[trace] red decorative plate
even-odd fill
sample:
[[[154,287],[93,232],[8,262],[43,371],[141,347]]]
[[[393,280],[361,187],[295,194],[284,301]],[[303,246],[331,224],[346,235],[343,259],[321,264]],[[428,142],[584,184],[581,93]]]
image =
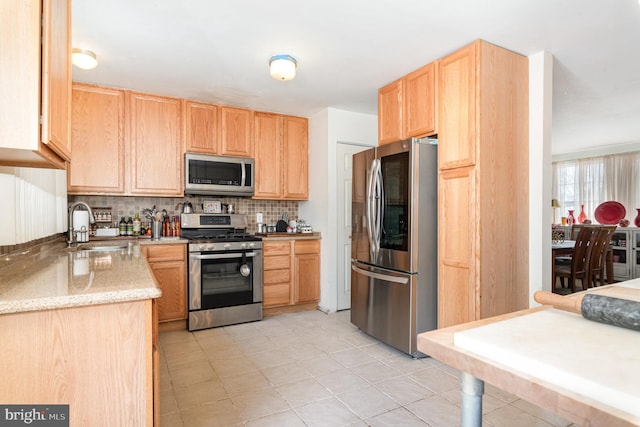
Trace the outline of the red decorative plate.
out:
[[[601,224],[607,225],[611,225],[618,224],[619,221],[624,218],[626,214],[626,210],[624,206],[620,203],[615,201],[608,201],[600,204],[596,209],[594,214],[597,222]]]

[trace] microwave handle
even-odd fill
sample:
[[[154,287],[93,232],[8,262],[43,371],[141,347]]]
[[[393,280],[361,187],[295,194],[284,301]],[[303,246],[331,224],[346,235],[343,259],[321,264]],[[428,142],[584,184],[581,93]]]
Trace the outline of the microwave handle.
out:
[[[247,167],[246,163],[243,162],[242,165],[241,184],[242,186],[246,186],[246,167]]]

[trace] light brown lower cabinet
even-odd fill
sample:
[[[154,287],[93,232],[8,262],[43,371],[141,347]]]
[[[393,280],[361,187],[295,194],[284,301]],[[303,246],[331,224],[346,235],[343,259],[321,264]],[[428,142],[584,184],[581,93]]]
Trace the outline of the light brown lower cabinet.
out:
[[[152,426],[154,422],[154,395],[158,396],[154,380],[158,366],[154,348],[153,299],[0,315],[0,340],[3,350],[0,365],[2,369],[2,386],[0,390],[0,403],[5,404],[68,404],[71,426]]]
[[[268,241],[266,238],[263,242],[263,306],[267,308],[319,301],[320,293],[320,239],[302,240],[293,239]]]
[[[159,244],[155,245],[142,245],[142,251],[148,261],[156,281],[162,292],[162,296],[157,300],[158,308],[158,322],[164,322],[187,319],[187,305],[186,250],[186,246],[183,244]]]

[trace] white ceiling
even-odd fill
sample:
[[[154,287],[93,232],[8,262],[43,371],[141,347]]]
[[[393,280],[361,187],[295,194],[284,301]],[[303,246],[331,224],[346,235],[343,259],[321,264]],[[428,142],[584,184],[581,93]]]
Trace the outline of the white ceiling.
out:
[[[618,144],[640,143],[640,3],[636,0],[269,0],[73,0],[73,46],[93,50],[98,56],[99,66],[90,72],[73,68],[73,80],[281,113],[308,116],[328,107],[377,115],[377,89],[419,67],[445,55],[479,38],[525,55],[548,51],[554,56],[554,71],[552,153],[558,154]],[[298,59],[298,74],[295,80],[284,82],[273,80],[268,73],[268,58],[277,53],[288,53]]]

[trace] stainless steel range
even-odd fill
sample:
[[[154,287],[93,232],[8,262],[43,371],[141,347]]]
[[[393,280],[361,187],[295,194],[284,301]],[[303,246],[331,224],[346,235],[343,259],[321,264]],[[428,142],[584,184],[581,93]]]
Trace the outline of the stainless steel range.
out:
[[[188,239],[188,308],[189,312],[188,327],[190,331],[258,320],[262,320],[262,240],[256,236],[246,233],[247,223],[246,215],[220,214],[181,214],[181,237]]]

